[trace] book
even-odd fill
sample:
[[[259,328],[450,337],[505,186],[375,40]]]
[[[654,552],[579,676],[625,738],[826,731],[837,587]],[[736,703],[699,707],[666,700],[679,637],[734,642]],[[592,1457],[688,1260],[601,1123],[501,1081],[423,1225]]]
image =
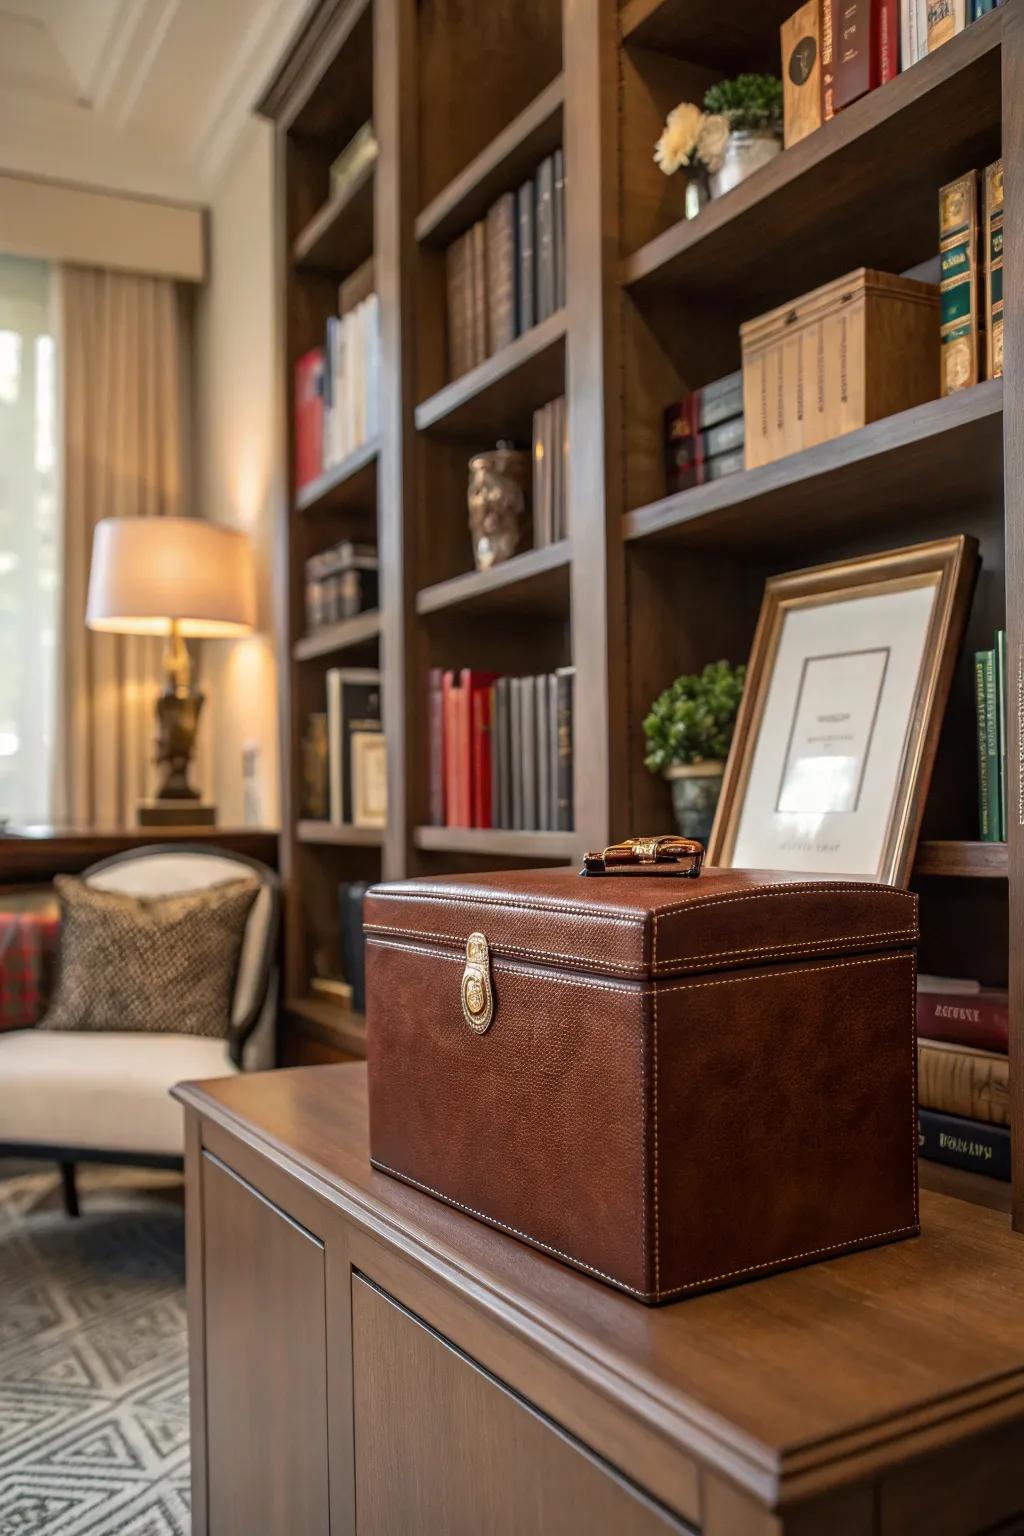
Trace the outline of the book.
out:
[[[1002,771],[999,748],[999,710],[996,653],[994,649],[982,653],[984,676],[983,682],[984,698],[986,770],[989,806],[988,835],[983,832],[983,840],[999,842],[1003,841],[1001,806]]]
[[[442,686],[443,753],[445,825],[449,827],[461,827],[459,799],[458,750],[459,722],[458,714],[460,690],[455,672],[448,670],[443,673]]]
[[[548,738],[549,722],[546,675],[538,675],[533,680],[535,692],[534,714],[536,733],[536,763],[537,797],[536,825],[539,830],[556,830],[549,820],[551,801],[549,777],[551,763]]]
[[[972,171],[941,188],[940,196],[940,334],[942,395],[971,386],[979,381],[981,344],[978,321],[978,172]]]
[[[821,0],[808,0],[780,28],[784,101],[784,143],[787,148],[798,142],[822,124],[820,34]]]
[[[554,170],[552,157],[548,156],[539,164],[536,174],[536,207],[535,240],[536,260],[535,317],[538,322],[552,314],[556,308],[555,299],[554,201]]]
[[[366,121],[355,133],[330,166],[329,177],[331,200],[343,198],[352,188],[366,167],[374,163],[378,155],[378,143],[371,121]]]
[[[966,0],[927,0],[927,51],[932,52],[959,32],[967,25]]]
[[[716,420],[716,425],[700,428],[697,424],[709,416],[701,390],[666,408],[665,419],[666,468],[667,489],[670,495],[744,468],[745,418],[743,414],[736,414],[724,420],[717,420],[719,405],[737,399],[731,393],[711,402],[710,413]]]
[[[498,793],[497,797],[498,813],[497,825],[503,829],[511,829],[513,825],[511,795],[510,752],[510,683],[508,677],[500,677],[495,686],[495,714],[496,728]]]
[[[324,348],[318,347],[309,350],[298,359],[295,368],[295,483],[297,490],[317,479],[323,473],[323,422]]]
[[[995,655],[994,659],[996,706],[996,759],[998,774],[996,794],[998,813],[999,840],[1004,842],[1008,840],[1007,735],[1008,679],[1005,629],[996,632]]]
[[[705,484],[745,470],[745,451],[741,448],[708,459],[704,462],[703,471]]]
[[[351,1007],[355,1012],[365,1013],[365,937],[363,923],[363,903],[370,883],[364,881],[340,882],[338,891],[340,944],[342,969],[351,989]]]
[[[552,505],[551,528],[551,542],[557,542],[565,537],[565,465],[564,456],[566,399],[563,395],[551,402],[551,501]]]
[[[920,56],[918,36],[918,12],[919,0],[899,0],[900,20],[900,70],[906,70],[919,60]]]
[[[879,30],[878,56],[879,70],[878,83],[883,85],[896,78],[900,68],[899,57],[899,0],[877,0],[877,22]]]
[[[520,743],[522,786],[522,825],[525,830],[536,830],[538,826],[537,813],[537,741],[535,680],[531,676],[520,679]]]
[[[473,350],[466,296],[470,282],[470,237],[467,232],[449,245],[445,254],[447,313],[448,359],[449,377],[455,379],[467,372],[472,365]]]
[[[834,106],[836,112],[846,108],[878,85],[880,76],[879,46],[881,34],[877,14],[882,0],[832,0],[835,73]]]
[[[553,541],[551,507],[551,470],[550,411],[548,405],[544,405],[533,412],[532,463],[532,494],[534,547],[545,547]]]
[[[555,150],[553,155],[554,177],[554,240],[555,262],[555,309],[563,308],[567,301],[566,268],[566,216],[565,193],[566,187],[564,153],[561,147]]]
[[[534,185],[532,181],[528,181],[519,188],[517,195],[518,227],[517,250],[518,271],[517,276],[517,332],[521,334],[533,327],[536,317],[535,303],[534,204]]]
[[[511,820],[511,829],[520,830],[525,828],[524,813],[524,789],[522,739],[522,679],[512,678],[509,682],[510,718],[509,761]]]
[[[993,789],[990,779],[990,765],[988,749],[988,728],[989,710],[987,694],[987,665],[986,656],[991,657],[993,653],[977,652],[975,656],[974,665],[977,753],[978,761],[978,789],[979,833],[982,841],[996,841],[993,801]]]
[[[917,1034],[921,1037],[997,1052],[1007,1052],[1009,1040],[1009,1005],[1007,992],[994,989],[977,989],[972,995],[951,991],[923,991],[919,986],[916,1003]]]
[[[471,243],[471,309],[472,367],[485,362],[488,355],[488,331],[486,275],[486,227],[484,221],[478,221],[470,231]]]
[[[1011,1177],[1009,1128],[990,1124],[921,1107],[918,1111],[918,1129],[919,1155],[924,1158],[1008,1181]]]
[[[429,824],[436,826],[445,826],[444,697],[444,669],[434,667],[428,671],[428,700],[427,704],[429,777],[428,802]]]
[[[1003,298],[1004,190],[1003,160],[999,159],[987,167],[984,174],[984,231],[986,363],[986,376],[991,379],[1003,376],[1004,303]]]
[[[496,679],[494,674],[464,668],[461,673],[462,707],[465,720],[465,743],[460,739],[460,751],[465,750],[460,768],[465,780],[465,818],[460,825],[484,828],[492,826],[491,787],[491,725],[489,707],[490,691]]]
[[[835,95],[836,77],[836,41],[837,17],[841,0],[821,0],[820,35],[822,110],[822,122],[833,119],[836,109]]]
[[[338,297],[338,305],[339,315],[344,316],[376,292],[376,260],[371,256],[366,260],[339,284]]]
[[[331,822],[337,825],[351,825],[353,820],[352,737],[357,732],[380,734],[382,729],[380,672],[375,669],[361,668],[330,668],[326,675],[329,752],[329,805]]]
[[[387,824],[387,792],[386,741],[380,729],[355,728],[351,733],[349,744],[352,786],[352,825],[362,827],[385,828]]]
[[[574,823],[573,769],[574,732],[574,689],[575,667],[562,667],[556,671],[557,701],[557,747],[558,753],[557,776],[557,829],[561,831],[572,831]]]
[[[944,1041],[935,1041],[918,1037],[918,1096],[921,1107],[1000,1125],[1009,1125],[1009,1062],[1007,1054],[984,1050]]]
[[[516,305],[515,196],[508,192],[493,204],[486,217],[486,287],[488,322],[488,349],[492,355],[515,339],[516,332]]]

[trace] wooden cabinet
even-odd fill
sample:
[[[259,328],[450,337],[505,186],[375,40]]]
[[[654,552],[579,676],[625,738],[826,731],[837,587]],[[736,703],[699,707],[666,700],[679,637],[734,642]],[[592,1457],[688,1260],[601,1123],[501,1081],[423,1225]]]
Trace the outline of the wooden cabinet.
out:
[[[647,1308],[369,1167],[363,1065],[260,1074],[179,1089],[187,1114],[188,1250],[195,1536],[646,1536],[699,1531],[711,1536],[962,1536],[1024,1531],[1024,1247],[999,1213],[925,1190],[921,1239],[866,1251],[660,1308]]]

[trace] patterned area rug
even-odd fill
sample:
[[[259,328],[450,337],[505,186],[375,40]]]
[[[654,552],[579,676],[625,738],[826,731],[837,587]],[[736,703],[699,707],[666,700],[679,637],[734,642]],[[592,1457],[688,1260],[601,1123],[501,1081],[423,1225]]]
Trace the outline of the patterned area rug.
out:
[[[134,1170],[79,1170],[82,1218],[70,1221],[61,1210],[56,1174],[38,1173],[0,1180],[0,1536],[186,1536],[190,1528],[187,1369],[180,1179]]]

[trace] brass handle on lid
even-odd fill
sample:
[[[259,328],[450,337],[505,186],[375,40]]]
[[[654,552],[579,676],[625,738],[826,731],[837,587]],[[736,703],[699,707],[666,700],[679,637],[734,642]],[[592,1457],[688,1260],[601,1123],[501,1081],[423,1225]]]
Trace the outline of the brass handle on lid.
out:
[[[697,841],[672,835],[664,835],[656,837],[633,838],[605,848],[602,853],[587,853],[584,858],[581,876],[627,875],[632,874],[664,875],[692,878],[699,877],[704,859],[704,846]]]

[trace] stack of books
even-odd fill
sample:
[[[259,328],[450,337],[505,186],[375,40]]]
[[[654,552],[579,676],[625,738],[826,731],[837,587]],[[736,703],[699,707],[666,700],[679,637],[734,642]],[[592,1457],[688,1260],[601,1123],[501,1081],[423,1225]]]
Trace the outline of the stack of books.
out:
[[[745,434],[742,371],[738,371],[688,394],[665,409],[666,480],[667,495],[741,471],[745,463]]]
[[[1007,683],[1006,631],[1000,630],[996,635],[993,649],[975,653],[975,688],[978,770],[979,834],[983,842],[1005,842],[1007,838],[1007,784],[1006,779]]]
[[[344,540],[306,559],[304,568],[307,633],[311,634],[378,607],[378,558],[376,547]]]
[[[917,1004],[919,1129],[920,1156],[1005,1180],[1010,1178],[1008,1024],[1008,999],[1006,991],[983,988],[978,981],[921,976],[918,982]]]
[[[295,446],[296,487],[301,490],[373,438],[379,431],[379,307],[376,293],[372,293],[346,312],[328,318],[324,345],[309,350],[296,363]]]
[[[564,540],[568,535],[567,513],[568,497],[568,428],[565,396],[561,396],[541,407],[533,414],[533,463],[532,500],[534,544],[537,548]]]
[[[534,178],[498,199],[485,217],[449,246],[446,255],[449,378],[458,378],[565,305],[565,177],[563,152],[560,148],[540,163]]]
[[[1003,374],[1003,348],[1004,166],[1001,158],[980,172],[973,170],[942,188],[939,195],[941,280],[940,285],[941,392],[945,395]]]
[[[808,0],[781,26],[781,70],[784,92],[785,144],[790,146],[874,89],[885,84],[948,41],[970,23],[1003,4],[1005,0]]]
[[[432,669],[428,676],[430,818],[432,825],[488,829],[570,831],[573,825],[573,668],[567,667],[542,676],[510,677],[468,669],[459,672]]]

